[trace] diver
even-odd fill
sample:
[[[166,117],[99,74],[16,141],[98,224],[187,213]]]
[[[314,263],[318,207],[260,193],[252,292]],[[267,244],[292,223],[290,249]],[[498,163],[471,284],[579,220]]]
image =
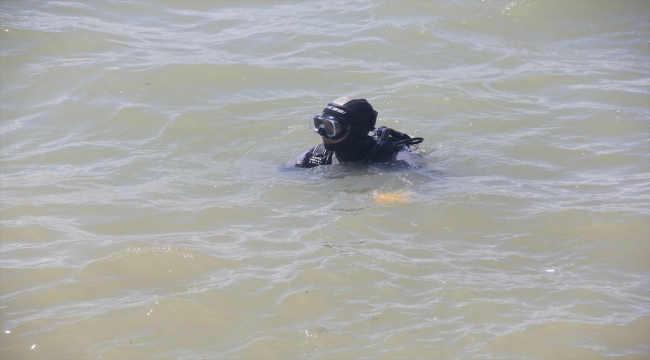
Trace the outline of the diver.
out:
[[[410,151],[409,146],[423,142],[423,138],[412,138],[405,134],[386,127],[375,127],[378,114],[366,99],[353,96],[345,96],[330,102],[324,109],[321,115],[316,115],[310,118],[310,129],[322,137],[322,143],[307,151],[296,158],[295,166],[304,168],[341,163],[386,164],[411,168],[419,167],[421,163],[420,157]],[[367,134],[374,130],[373,137]]]

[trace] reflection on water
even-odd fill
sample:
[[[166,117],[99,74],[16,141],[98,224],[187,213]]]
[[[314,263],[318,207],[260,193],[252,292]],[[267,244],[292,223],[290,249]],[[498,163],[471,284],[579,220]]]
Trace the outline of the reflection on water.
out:
[[[0,357],[5,358],[369,358],[597,358],[615,356],[646,359],[650,353],[650,194],[649,9],[644,1],[476,2],[377,1],[300,3],[234,2],[0,2]],[[286,164],[319,142],[304,121],[339,96],[353,93],[365,96],[379,113],[378,123],[426,140],[416,148],[426,166],[408,171],[382,166],[331,166],[298,170]]]

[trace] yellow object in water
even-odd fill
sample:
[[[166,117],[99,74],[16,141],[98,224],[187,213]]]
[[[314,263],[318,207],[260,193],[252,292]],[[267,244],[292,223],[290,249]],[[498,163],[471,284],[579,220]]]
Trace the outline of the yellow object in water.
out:
[[[409,197],[407,193],[387,193],[381,194],[374,191],[373,195],[375,202],[375,204],[380,205],[403,204]]]

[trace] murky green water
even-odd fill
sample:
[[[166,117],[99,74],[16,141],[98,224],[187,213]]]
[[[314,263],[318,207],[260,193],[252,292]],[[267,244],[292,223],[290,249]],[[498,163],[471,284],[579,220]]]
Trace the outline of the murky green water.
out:
[[[650,349],[650,4],[646,1],[521,1],[197,2],[147,1],[110,2],[0,1],[0,353],[1,359],[272,358],[425,358],[540,359],[649,358]],[[379,113],[379,123],[426,139],[417,149],[427,166],[413,171],[337,166],[300,170],[285,165],[320,140],[308,130],[306,117],[320,112],[328,102],[347,93],[365,96]]]

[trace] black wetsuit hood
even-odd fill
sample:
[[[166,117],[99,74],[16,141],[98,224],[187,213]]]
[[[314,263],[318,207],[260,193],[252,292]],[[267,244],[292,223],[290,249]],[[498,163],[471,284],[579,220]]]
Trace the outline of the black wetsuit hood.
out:
[[[339,160],[343,162],[354,162],[364,159],[374,146],[374,141],[367,134],[374,129],[377,117],[377,113],[372,107],[367,100],[359,97],[351,96],[346,96],[337,99],[329,103],[323,111],[323,115],[332,116],[340,120],[344,125],[348,125],[348,132],[347,136],[343,141],[333,144],[324,144],[325,150],[334,152]]]

